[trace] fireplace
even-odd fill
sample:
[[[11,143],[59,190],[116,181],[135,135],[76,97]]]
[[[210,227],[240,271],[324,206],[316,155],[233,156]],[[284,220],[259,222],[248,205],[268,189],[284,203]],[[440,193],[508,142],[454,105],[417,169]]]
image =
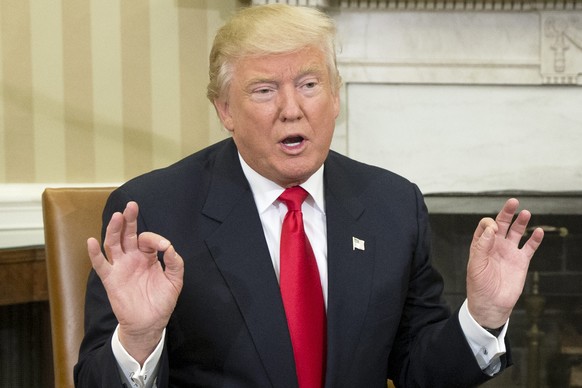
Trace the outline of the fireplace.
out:
[[[512,343],[514,365],[488,387],[582,387],[582,112],[582,2],[506,1],[473,0],[469,1],[313,0],[336,19],[341,50],[338,54],[338,66],[345,82],[341,92],[342,108],[331,147],[356,159],[392,170],[415,182],[425,194],[431,218],[434,261],[445,277],[446,298],[454,309],[465,297],[466,264],[472,232],[483,216],[495,216],[507,198],[516,197],[534,216],[530,225],[544,227],[547,236],[531,264],[525,291],[512,316],[509,332]]]
[[[435,264],[443,274],[445,281],[445,297],[454,309],[465,299],[466,263],[472,234],[479,220],[485,216],[494,216],[507,197],[516,197],[521,200],[522,208],[528,208],[534,214],[529,226],[542,226],[545,230],[545,239],[531,263],[525,291],[518,303],[510,320],[509,334],[512,344],[514,366],[506,371],[503,375],[486,385],[492,387],[546,387],[550,388],[582,386],[579,374],[582,367],[582,192],[543,193],[521,192],[497,192],[473,194],[441,194],[427,195],[426,200],[430,212],[433,243],[433,256]]]

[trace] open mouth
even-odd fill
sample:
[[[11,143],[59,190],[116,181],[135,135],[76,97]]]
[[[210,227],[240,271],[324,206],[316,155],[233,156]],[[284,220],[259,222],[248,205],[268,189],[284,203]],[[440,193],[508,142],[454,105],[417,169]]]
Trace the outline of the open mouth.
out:
[[[294,137],[289,137],[283,140],[282,143],[286,146],[290,147],[294,147],[298,146],[303,142],[304,138],[301,136],[292,136]]]

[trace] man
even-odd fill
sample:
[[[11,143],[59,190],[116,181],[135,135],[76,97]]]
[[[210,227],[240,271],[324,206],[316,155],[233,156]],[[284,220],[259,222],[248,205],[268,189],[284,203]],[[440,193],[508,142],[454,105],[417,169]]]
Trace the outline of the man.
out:
[[[279,5],[245,8],[218,32],[211,54],[208,94],[224,126],[233,136],[173,165],[131,180],[112,194],[104,212],[104,256],[95,238],[87,241],[93,269],[87,288],[86,331],[74,377],[78,387],[146,386],[169,387],[384,387],[388,377],[401,387],[468,387],[483,383],[511,363],[504,339],[509,316],[523,288],[529,262],[544,235],[538,228],[521,248],[517,247],[531,215],[523,210],[512,223],[519,202],[508,200],[496,219],[482,219],[475,232],[469,257],[466,302],[451,315],[442,298],[442,279],[430,264],[428,214],[417,186],[388,171],[358,163],[329,150],[339,106],[340,79],[335,62],[333,21],[317,10]],[[305,226],[310,265],[315,268],[318,292],[294,306],[300,309],[304,303],[320,305],[323,316],[323,340],[304,345],[296,337],[320,327],[319,312],[308,315],[308,324],[296,329],[289,292],[306,293],[307,284],[287,280],[287,211],[297,220],[300,230]],[[298,208],[286,200],[286,193],[306,190],[308,197]]]

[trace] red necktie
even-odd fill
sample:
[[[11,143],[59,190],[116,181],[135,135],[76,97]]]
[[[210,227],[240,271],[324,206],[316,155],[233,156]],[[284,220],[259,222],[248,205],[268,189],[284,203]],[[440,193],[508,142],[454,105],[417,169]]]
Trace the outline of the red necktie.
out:
[[[288,211],[284,219],[282,227],[280,251],[280,286],[294,353],[297,375],[300,388],[322,388],[324,381],[325,362],[326,352],[326,318],[320,277],[315,257],[304,230],[301,206],[308,193],[298,185],[284,191],[278,199],[287,205]]]

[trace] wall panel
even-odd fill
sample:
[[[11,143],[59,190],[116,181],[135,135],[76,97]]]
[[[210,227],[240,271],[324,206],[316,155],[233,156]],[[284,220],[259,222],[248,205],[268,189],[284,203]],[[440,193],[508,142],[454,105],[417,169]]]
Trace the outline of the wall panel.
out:
[[[143,172],[166,165],[225,136],[205,95],[209,44],[216,30],[238,5],[236,0],[213,2],[205,0],[138,0],[134,1],[106,0],[49,1],[39,0],[7,0],[0,2],[0,184],[29,184],[33,183],[70,184],[121,182]]]
[[[119,0],[91,0],[91,43],[93,64],[92,68],[93,90],[93,109],[95,156],[95,178],[96,182],[119,181],[124,179],[123,119],[122,110],[121,41],[121,16]]]
[[[8,0],[0,2],[0,34],[3,62],[2,66],[3,112],[4,169],[7,181],[33,182],[35,178],[34,129],[32,114],[33,109],[32,98],[32,69],[30,4],[28,0]]]
[[[93,105],[92,55],[91,50],[91,23],[90,0],[62,1],[63,27],[63,49],[65,132],[66,179],[70,182],[93,182],[95,175],[95,161]]]
[[[42,177],[55,181],[64,181],[66,177],[66,160],[65,153],[57,151],[65,149],[64,97],[63,58],[62,10],[59,2],[46,2],[34,1],[30,3],[31,27],[32,73],[32,106],[34,134],[35,177]]]

